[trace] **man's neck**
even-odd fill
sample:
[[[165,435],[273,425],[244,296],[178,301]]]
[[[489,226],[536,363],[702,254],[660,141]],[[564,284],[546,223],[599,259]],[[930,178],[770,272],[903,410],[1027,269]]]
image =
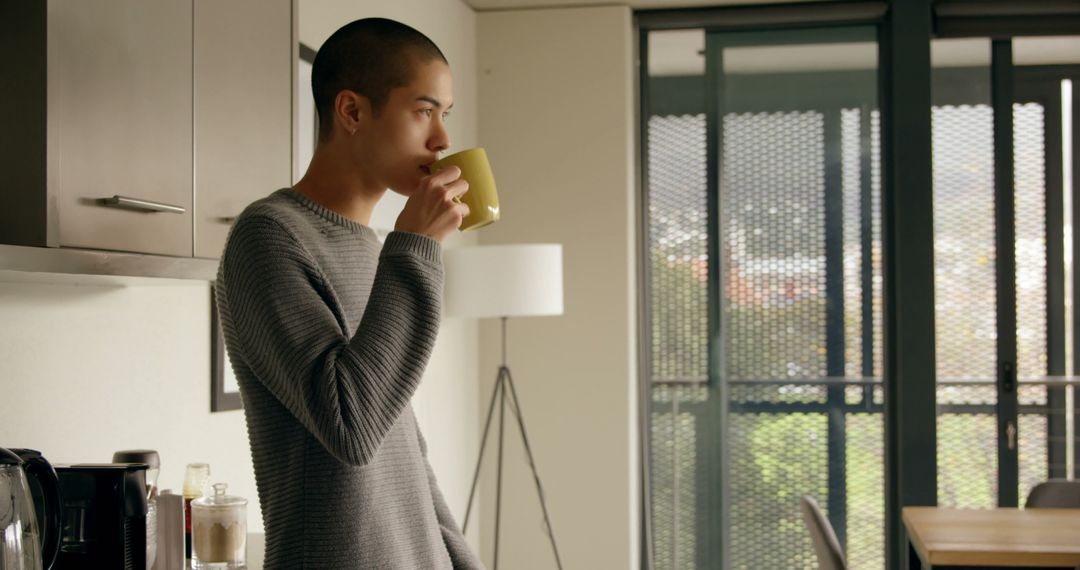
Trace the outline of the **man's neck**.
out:
[[[319,145],[305,174],[293,189],[319,204],[349,219],[365,225],[369,224],[374,207],[387,190],[377,188],[354,170],[347,156],[339,156],[340,152],[327,145]]]

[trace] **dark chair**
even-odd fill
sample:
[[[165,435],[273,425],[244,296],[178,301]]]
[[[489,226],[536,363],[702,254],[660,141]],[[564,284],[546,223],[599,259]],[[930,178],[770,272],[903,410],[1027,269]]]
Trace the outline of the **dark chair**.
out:
[[[1080,480],[1051,479],[1035,485],[1030,492],[1026,500],[1025,508],[1080,508]]]
[[[804,495],[801,500],[801,507],[803,518],[810,533],[817,558],[821,570],[847,570],[842,549],[830,522],[825,516],[815,499],[808,495]]]

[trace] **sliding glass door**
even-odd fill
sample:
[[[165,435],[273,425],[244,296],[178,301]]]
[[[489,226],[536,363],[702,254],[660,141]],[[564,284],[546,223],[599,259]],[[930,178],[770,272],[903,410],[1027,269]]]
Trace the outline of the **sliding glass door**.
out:
[[[722,486],[725,496],[729,567],[808,567],[815,563],[797,503],[803,495],[811,495],[824,509],[854,568],[882,564],[884,487],[883,454],[880,377],[880,288],[875,300],[874,277],[881,283],[879,194],[873,133],[877,125],[877,50],[875,29],[859,27],[759,33],[709,33],[707,52],[714,103],[718,176],[717,225],[719,290],[715,394],[724,421]]]
[[[981,508],[1021,505],[1032,486],[1050,477],[1065,477],[1069,472],[1067,423],[1072,415],[1065,396],[1071,391],[1067,368],[1065,268],[1071,265],[1071,248],[1066,248],[1066,222],[1061,88],[1069,70],[1035,65],[1049,54],[1066,55],[1071,39],[996,40],[967,38],[932,42],[935,306],[937,374],[938,504],[945,506]]]
[[[850,27],[770,33],[708,33],[699,29],[651,35],[648,132],[653,504],[656,567],[676,568],[753,567],[813,567],[813,552],[798,509],[801,495],[810,495],[823,505],[855,568],[883,565],[884,484],[881,367],[880,160],[878,156],[877,51],[874,28]]]
[[[643,104],[646,364],[652,563],[658,569],[727,568],[815,568],[816,560],[798,508],[801,496],[812,495],[824,509],[853,568],[885,568],[886,501],[883,276],[882,122],[880,117],[877,27],[856,25],[763,31],[711,31],[707,26],[651,31],[643,35]],[[1021,505],[1032,485],[1047,478],[1076,476],[1076,329],[1073,212],[1071,165],[1075,158],[1076,103],[1070,92],[1080,73],[1080,47],[1075,38],[988,39],[933,40],[930,51],[933,227],[915,228],[932,236],[936,416],[937,455],[927,452],[926,470],[936,470],[936,498],[940,505],[979,508]]]

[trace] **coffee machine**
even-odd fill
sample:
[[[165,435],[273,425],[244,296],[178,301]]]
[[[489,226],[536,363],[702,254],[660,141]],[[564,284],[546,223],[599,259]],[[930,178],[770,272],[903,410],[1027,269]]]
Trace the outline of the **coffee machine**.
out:
[[[64,510],[60,549],[54,568],[60,570],[98,568],[133,570],[146,570],[146,533],[147,497],[145,472],[147,464],[90,464],[56,465]]]

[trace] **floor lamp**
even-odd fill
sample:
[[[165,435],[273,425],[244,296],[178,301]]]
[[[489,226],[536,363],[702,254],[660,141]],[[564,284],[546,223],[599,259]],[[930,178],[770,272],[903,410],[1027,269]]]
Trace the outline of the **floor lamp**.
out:
[[[525,244],[464,247],[445,251],[447,315],[477,318],[500,318],[502,327],[502,358],[487,411],[479,455],[471,487],[463,528],[467,530],[492,419],[498,402],[498,434],[495,524],[493,570],[498,570],[505,417],[507,409],[515,417],[535,483],[556,562],[560,570],[562,566],[541,482],[529,442],[521,408],[506,357],[507,322],[510,317],[560,315],[563,311],[562,270],[562,247],[558,244]]]

